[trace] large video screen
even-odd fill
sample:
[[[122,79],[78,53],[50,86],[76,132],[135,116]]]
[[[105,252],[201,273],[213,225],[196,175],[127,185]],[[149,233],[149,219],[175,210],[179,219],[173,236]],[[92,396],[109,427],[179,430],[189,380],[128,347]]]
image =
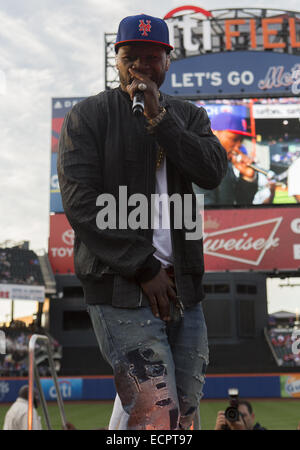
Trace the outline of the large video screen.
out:
[[[228,160],[228,168],[227,173],[220,186],[212,191],[205,190],[198,186],[194,185],[195,192],[205,194],[205,205],[209,206],[281,204],[293,204],[300,202],[300,98],[272,98],[233,100],[198,101],[194,102],[197,106],[205,108],[211,120],[212,129],[219,139],[227,152]]]

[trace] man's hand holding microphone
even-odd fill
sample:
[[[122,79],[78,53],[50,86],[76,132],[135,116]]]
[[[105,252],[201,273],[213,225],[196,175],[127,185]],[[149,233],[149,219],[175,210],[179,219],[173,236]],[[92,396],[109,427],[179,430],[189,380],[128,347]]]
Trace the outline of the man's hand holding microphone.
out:
[[[151,119],[155,117],[159,114],[160,110],[159,99],[159,91],[157,85],[148,77],[144,74],[135,70],[136,69],[128,68],[129,72],[133,79],[131,83],[127,85],[126,89],[130,97],[133,102],[133,112],[138,111],[146,116],[146,118]]]

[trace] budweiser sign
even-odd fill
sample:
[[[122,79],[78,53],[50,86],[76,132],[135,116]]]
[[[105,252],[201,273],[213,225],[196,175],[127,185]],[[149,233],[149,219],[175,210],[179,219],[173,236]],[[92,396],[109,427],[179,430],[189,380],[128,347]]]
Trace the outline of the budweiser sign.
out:
[[[204,250],[205,254],[228,259],[257,266],[259,265],[265,254],[268,249],[279,246],[280,238],[275,236],[277,230],[282,220],[282,216],[278,218],[252,223],[215,232],[204,235]]]
[[[299,208],[276,208],[271,209],[217,210],[206,211],[204,221],[204,249],[206,270],[210,271],[227,270],[249,270],[253,269],[266,271],[275,270],[296,270],[300,267],[299,216]]]
[[[296,204],[295,207],[208,210],[204,214],[204,243],[205,265],[206,271],[246,271],[251,270],[268,272],[273,270],[284,271],[297,271],[300,267],[300,209]],[[49,257],[54,273],[60,274],[69,273],[74,273],[73,256],[73,250],[74,234],[64,214],[55,214],[50,217]]]

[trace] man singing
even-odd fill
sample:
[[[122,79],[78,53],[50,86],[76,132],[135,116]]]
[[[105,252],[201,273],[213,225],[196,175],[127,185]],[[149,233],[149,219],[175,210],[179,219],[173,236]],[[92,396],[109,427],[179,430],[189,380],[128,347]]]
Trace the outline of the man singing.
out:
[[[248,165],[254,162],[241,150],[243,139],[253,135],[247,129],[246,121],[240,117],[231,113],[225,112],[214,116],[211,121],[212,130],[219,140],[227,153],[228,165],[226,175],[218,187],[212,190],[207,190],[199,188],[200,185],[194,187],[195,193],[204,194],[205,205],[251,205],[258,189],[258,177],[254,170]]]
[[[168,215],[170,227],[153,227],[148,209],[143,212],[150,226],[137,228],[125,223],[121,212],[127,211],[128,218],[133,209],[119,198],[119,187],[126,188],[126,195],[142,194],[150,206],[152,194],[181,195],[190,194],[195,201],[192,182],[206,189],[214,189],[219,185],[227,169],[226,153],[216,136],[212,133],[206,111],[187,102],[167,95],[159,91],[170,65],[169,29],[162,19],[146,15],[125,17],[120,23],[115,48],[120,81],[118,88],[102,92],[79,103],[67,114],[62,129],[59,147],[58,172],[64,208],[69,221],[75,232],[74,256],[76,273],[82,283],[87,307],[102,354],[113,368],[117,392],[127,417],[126,429],[131,430],[165,430],[188,429],[191,425],[200,401],[208,357],[207,335],[201,302],[203,295],[201,283],[204,269],[202,239],[192,240],[186,239],[186,229],[174,227],[174,219],[168,207],[162,211]],[[118,227],[101,225],[99,218],[100,194],[107,194],[115,200]],[[141,116],[135,116],[132,111],[133,101],[138,92],[143,92],[144,112]],[[154,209],[153,216],[160,216],[160,211]],[[196,214],[196,201],[192,205]]]

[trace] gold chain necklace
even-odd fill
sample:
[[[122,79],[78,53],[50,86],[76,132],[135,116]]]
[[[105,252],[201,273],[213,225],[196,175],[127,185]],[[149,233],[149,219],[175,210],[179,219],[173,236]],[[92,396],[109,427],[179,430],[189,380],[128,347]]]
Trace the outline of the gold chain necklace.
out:
[[[159,147],[158,154],[156,161],[156,170],[159,169],[164,158],[164,149],[163,151],[162,147]]]

